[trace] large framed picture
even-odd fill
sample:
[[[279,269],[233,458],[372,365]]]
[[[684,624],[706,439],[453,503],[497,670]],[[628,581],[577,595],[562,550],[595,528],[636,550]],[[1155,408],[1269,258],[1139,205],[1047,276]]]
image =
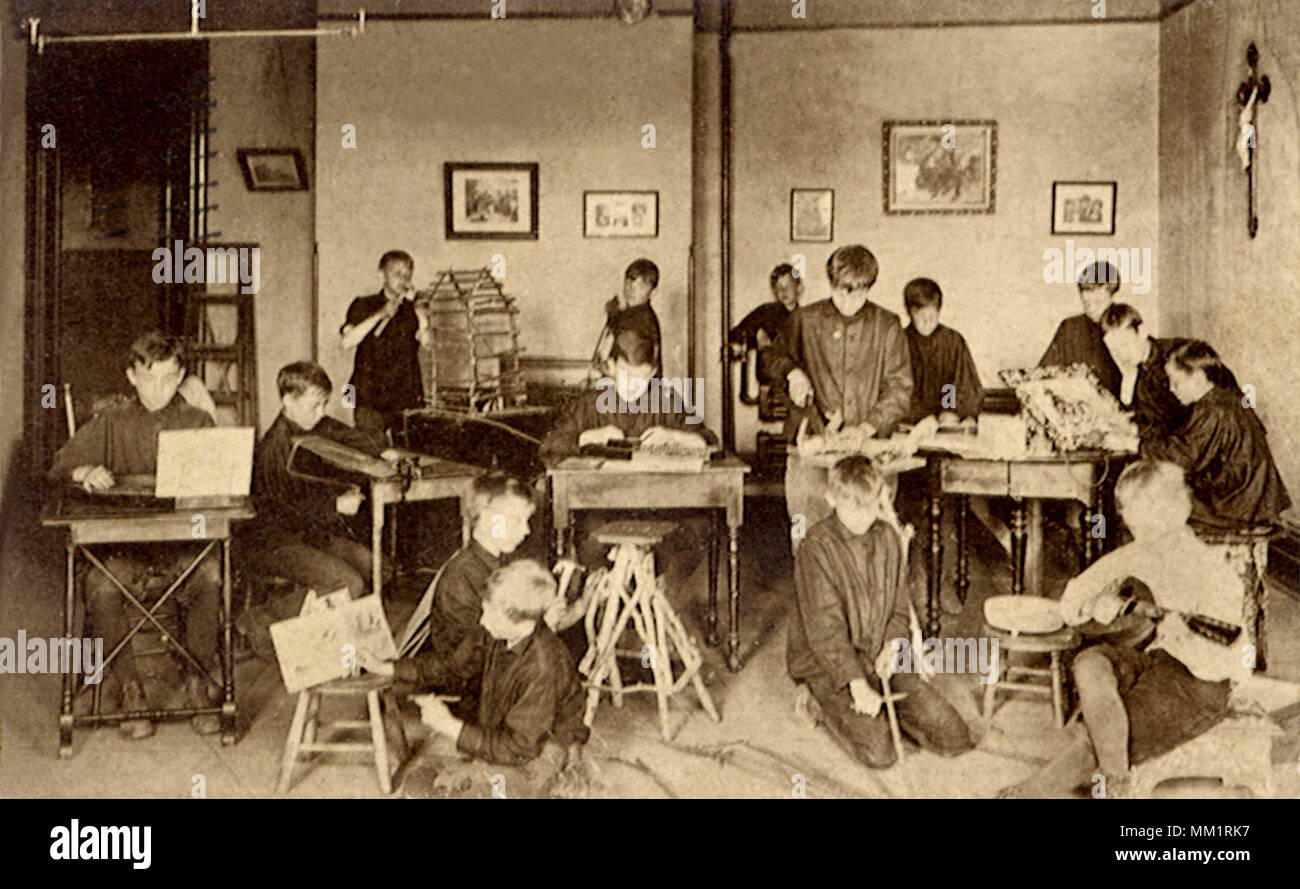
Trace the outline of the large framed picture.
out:
[[[920,214],[993,214],[995,208],[997,123],[990,120],[952,121],[884,121],[883,126],[883,193],[885,213],[893,215]]]
[[[1117,190],[1117,183],[1113,181],[1081,182],[1058,181],[1053,183],[1052,194],[1052,234],[1094,234],[1113,235],[1115,231],[1115,217]]]
[[[589,191],[583,192],[584,218],[583,234],[588,238],[633,237],[654,238],[658,236],[658,205],[659,193],[655,191]]]
[[[537,163],[490,163],[446,162],[444,169],[445,237],[449,239],[538,239],[538,197],[539,169]]]
[[[245,148],[237,149],[237,158],[244,176],[247,189],[251,191],[271,191],[304,190],[308,188],[306,168],[301,152],[294,148]]]
[[[833,189],[820,189],[792,188],[790,199],[790,241],[829,242],[833,240],[834,194]]]

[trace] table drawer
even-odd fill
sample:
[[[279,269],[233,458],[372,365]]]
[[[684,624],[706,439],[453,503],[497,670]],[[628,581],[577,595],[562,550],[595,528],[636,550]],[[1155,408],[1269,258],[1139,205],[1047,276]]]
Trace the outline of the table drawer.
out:
[[[1085,504],[1092,501],[1092,485],[1096,476],[1096,465],[1089,463],[1015,463],[1010,465],[1010,495],[1018,497],[1034,497],[1044,499],[1064,499],[1075,500]]]
[[[1000,461],[967,460],[944,460],[941,465],[941,479],[943,493],[987,496],[1009,496],[1009,484],[1008,464]]]

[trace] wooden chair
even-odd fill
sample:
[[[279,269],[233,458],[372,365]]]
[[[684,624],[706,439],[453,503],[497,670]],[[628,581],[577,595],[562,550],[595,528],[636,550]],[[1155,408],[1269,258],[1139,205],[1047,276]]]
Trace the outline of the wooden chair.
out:
[[[308,758],[315,753],[363,752],[372,754],[381,791],[386,795],[392,792],[390,754],[380,700],[380,692],[391,684],[392,678],[367,673],[357,677],[343,678],[305,689],[300,692],[284,750],[276,793],[284,795],[290,788],[293,771],[299,758]],[[326,697],[365,698],[369,718],[362,720],[338,720],[322,724],[319,720],[321,701]],[[370,742],[319,740],[320,735],[336,730],[352,730],[369,729]]]
[[[707,713],[716,722],[721,720],[699,671],[703,661],[696,643],[690,638],[655,577],[653,548],[675,528],[674,523],[661,521],[619,521],[604,525],[594,536],[598,542],[612,545],[610,570],[593,575],[589,582],[598,585],[586,615],[585,624],[589,646],[578,668],[587,678],[588,695],[584,723],[591,727],[602,690],[610,693],[616,707],[621,707],[624,693],[653,692],[657,695],[662,735],[665,741],[671,740],[668,699],[690,684]],[[648,660],[654,676],[654,683],[624,686],[617,661],[619,656]],[[618,642],[630,623],[643,643],[642,650],[619,650]],[[674,679],[672,657],[675,650],[682,663],[682,672]]]
[[[983,704],[983,716],[987,720],[992,718],[998,691],[1017,690],[1051,699],[1055,724],[1059,727],[1065,726],[1066,678],[1061,655],[1078,647],[1083,639],[1079,631],[1069,627],[1049,633],[1017,634],[993,627],[986,623],[983,628],[984,635],[998,639],[1000,650],[997,671],[985,689]],[[1050,663],[1048,668],[1014,665],[1009,662],[1011,652],[1048,654]],[[1048,678],[1047,684],[1027,681],[1016,677]]]

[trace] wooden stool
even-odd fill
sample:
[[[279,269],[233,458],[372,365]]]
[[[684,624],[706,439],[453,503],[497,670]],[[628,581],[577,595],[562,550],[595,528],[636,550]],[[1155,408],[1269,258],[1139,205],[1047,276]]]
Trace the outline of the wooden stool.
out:
[[[359,677],[339,679],[300,691],[283,756],[276,792],[281,795],[289,790],[294,767],[299,759],[316,752],[372,752],[382,793],[391,794],[391,779],[389,767],[389,753],[378,693],[392,682],[392,678],[365,674]],[[319,721],[321,699],[326,696],[365,697],[369,719],[361,720],[339,720],[321,725]],[[335,729],[366,729],[370,730],[371,742],[317,741],[317,733]]]
[[[1065,678],[1061,655],[1078,647],[1081,643],[1081,634],[1076,630],[1068,627],[1051,633],[1033,634],[1017,634],[990,626],[986,623],[983,629],[984,634],[999,641],[1000,652],[996,674],[984,690],[983,715],[986,720],[991,719],[998,690],[1017,690],[1051,698],[1055,723],[1058,728],[1065,725]],[[1031,653],[1047,653],[1051,663],[1048,668],[1027,667],[1009,664],[1009,654],[1016,651]],[[1031,677],[1045,677],[1049,679],[1048,685],[1033,682],[1016,680],[1016,676]]]
[[[715,722],[721,719],[699,673],[703,659],[655,578],[653,548],[676,527],[673,523],[660,521],[620,521],[604,525],[594,536],[598,542],[611,545],[611,569],[593,575],[589,582],[598,584],[584,620],[589,646],[578,668],[587,678],[587,701],[584,723],[591,727],[602,691],[609,691],[616,706],[622,707],[622,694],[653,691],[657,696],[663,740],[670,740],[668,698],[691,684],[702,705]],[[648,656],[654,676],[654,683],[623,686],[617,661],[618,656],[641,658]],[[644,644],[643,650],[618,650],[617,643],[630,622]],[[680,676],[673,678],[672,655],[674,648],[684,665]]]
[[[1267,588],[1263,579],[1267,570],[1269,541],[1279,530],[1277,526],[1270,524],[1232,530],[1214,528],[1193,523],[1192,527],[1199,539],[1222,554],[1227,564],[1241,580],[1243,590],[1242,609],[1243,623],[1249,643],[1254,645],[1254,671],[1262,673],[1267,669],[1267,641],[1266,632],[1268,601]]]

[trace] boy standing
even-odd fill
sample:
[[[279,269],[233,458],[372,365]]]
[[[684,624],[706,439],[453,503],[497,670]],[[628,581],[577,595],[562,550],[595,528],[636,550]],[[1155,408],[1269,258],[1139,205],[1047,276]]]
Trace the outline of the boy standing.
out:
[[[1132,409],[1139,436],[1144,439],[1167,435],[1179,428],[1186,419],[1188,410],[1172,393],[1164,365],[1169,356],[1185,339],[1160,339],[1144,335],[1143,319],[1136,309],[1127,304],[1117,303],[1106,308],[1100,319],[1104,344],[1122,375],[1119,397],[1121,404]]]
[[[1130,765],[1158,756],[1212,728],[1227,713],[1231,687],[1251,674],[1239,645],[1223,646],[1192,632],[1176,614],[1160,619],[1154,640],[1144,651],[1105,643],[1089,647],[1075,657],[1072,668],[1084,723],[1072,727],[1073,738],[1065,751],[1039,773],[1004,793],[1009,796],[1050,796],[1064,794],[1089,781],[1097,769],[1106,778],[1106,796],[1125,796]],[[1242,585],[1220,555],[1198,539],[1188,524],[1192,497],[1178,465],[1144,458],[1124,469],[1114,488],[1120,513],[1135,539],[1103,557],[1067,584],[1060,603],[1062,617],[1070,624],[1113,621],[1122,604],[1115,592],[1131,577],[1150,588],[1156,606],[1205,615],[1235,624],[1240,623]]]
[[[960,333],[939,323],[943,297],[938,285],[929,278],[918,278],[909,282],[904,288],[904,302],[911,322],[904,332],[907,337],[914,387],[907,422],[915,423],[928,416],[937,416],[947,425],[962,419],[977,417],[984,392],[977,371],[966,342]]]
[[[883,705],[881,676],[892,670],[895,654],[893,639],[909,638],[909,600],[899,563],[905,558],[900,537],[885,519],[893,514],[883,477],[866,456],[841,458],[830,470],[826,498],[834,513],[811,528],[795,557],[796,608],[791,618],[788,640],[788,669],[797,683],[805,683],[832,732],[848,743],[854,756],[871,768],[886,768],[896,760]],[[894,675],[891,690],[901,698],[895,706],[901,729],[923,746],[948,756],[971,748],[970,731],[956,710],[915,672]]]
[[[1066,319],[1060,324],[1050,344],[1039,363],[1039,367],[1064,366],[1080,363],[1090,367],[1102,387],[1118,397],[1120,393],[1121,374],[1103,341],[1103,332],[1099,322],[1103,313],[1110,305],[1120,286],[1119,271],[1109,262],[1095,262],[1080,272],[1077,282],[1083,313]]]
[[[523,559],[492,572],[479,623],[489,638],[481,675],[481,692],[475,719],[458,720],[435,695],[416,699],[422,710],[422,721],[441,736],[455,741],[455,750],[474,759],[471,763],[413,770],[404,787],[408,796],[530,797],[544,795],[565,766],[577,761],[590,732],[583,723],[585,695],[570,654],[542,618],[557,599],[555,578],[535,560]]]
[[[118,476],[155,474],[159,431],[213,427],[212,417],[176,394],[184,376],[181,341],[154,330],[133,342],[126,364],[126,375],[137,393],[129,402],[104,409],[56,453],[48,475],[52,481],[77,483],[91,493],[112,489]],[[185,648],[211,673],[216,669],[219,622],[220,572],[215,558],[200,563],[174,596],[183,613]],[[127,544],[118,546],[103,560],[107,568],[134,590],[143,589],[143,605],[169,587],[198,553],[198,546]],[[91,570],[83,583],[88,616],[110,653],[128,633],[128,619],[135,616],[111,579],[99,570]],[[136,667],[133,651],[129,644],[114,658],[108,673],[121,685],[123,711],[149,710]],[[208,707],[220,699],[220,692],[203,678],[191,675],[186,679],[185,692],[191,706]],[[121,721],[120,732],[131,740],[149,737],[156,729],[147,718]],[[218,716],[211,714],[193,717],[192,726],[204,735],[221,730]]]
[[[653,373],[658,377],[662,366],[660,325],[656,314],[650,304],[650,299],[659,281],[659,271],[655,263],[648,259],[642,258],[632,262],[626,269],[622,293],[610,299],[605,306],[607,319],[593,355],[589,381],[593,382],[608,373],[614,343],[623,331],[634,331],[651,344]]]
[[[773,345],[767,370],[769,382],[786,385],[791,404],[797,409],[808,403],[824,416],[838,415],[844,427],[860,426],[877,436],[888,436],[910,408],[913,386],[909,353],[898,317],[868,300],[868,292],[877,279],[878,267],[875,257],[862,245],[841,246],[827,260],[827,272],[831,287],[830,298],[796,309]],[[804,462],[792,448],[788,454],[785,485],[787,506],[791,518],[802,516],[807,527],[829,514],[824,498],[826,470]]]
[[[401,411],[420,407],[423,403],[423,388],[420,375],[418,333],[420,326],[413,304],[415,292],[412,286],[413,260],[405,251],[393,250],[385,253],[378,264],[384,285],[378,294],[355,298],[349,306],[344,324],[340,328],[342,348],[357,350],[350,385],[354,388],[355,402],[354,422],[357,428],[380,434],[396,426]]]

